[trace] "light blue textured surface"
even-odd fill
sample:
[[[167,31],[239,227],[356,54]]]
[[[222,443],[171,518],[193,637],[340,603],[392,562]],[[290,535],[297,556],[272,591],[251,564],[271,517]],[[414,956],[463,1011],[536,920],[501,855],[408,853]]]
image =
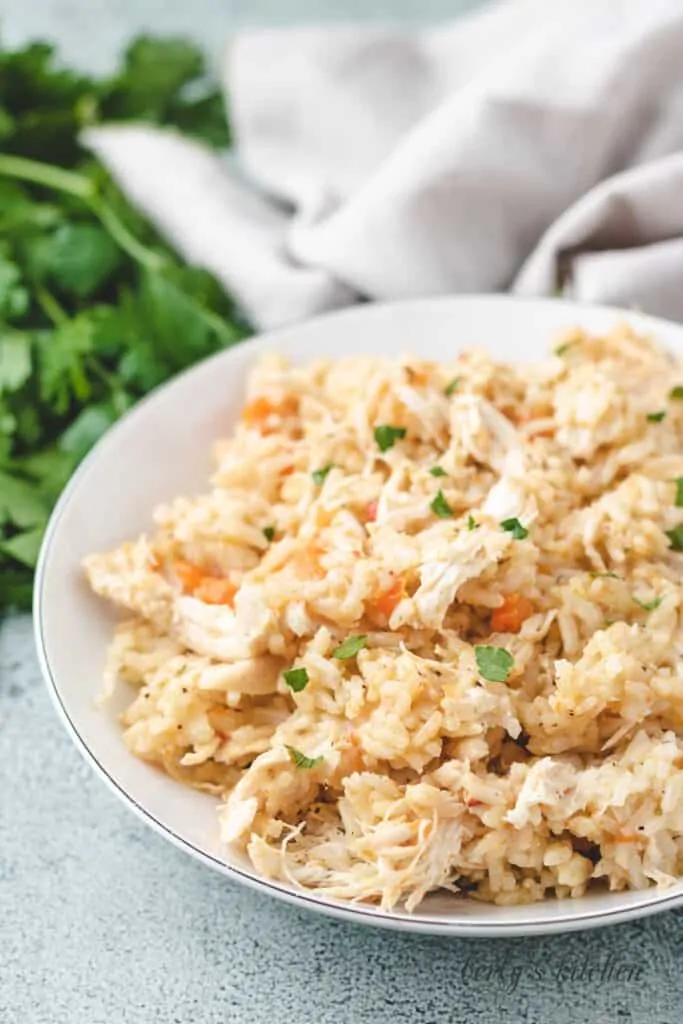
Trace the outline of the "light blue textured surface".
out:
[[[672,912],[631,925],[565,937],[508,941],[431,940],[350,926],[300,912],[227,882],[171,847],[131,816],[93,775],[72,746],[50,704],[34,656],[30,619],[25,615],[0,625],[0,1024],[340,1024],[495,1024],[507,1020],[538,1024],[679,1024],[683,991],[683,912]],[[0,0],[0,17],[8,43],[39,35],[59,40],[66,56],[92,68],[107,64],[128,35],[141,29],[191,32],[217,53],[224,37],[238,25],[268,21],[315,20],[341,15],[435,19],[469,6],[444,0],[345,0],[227,0]]]

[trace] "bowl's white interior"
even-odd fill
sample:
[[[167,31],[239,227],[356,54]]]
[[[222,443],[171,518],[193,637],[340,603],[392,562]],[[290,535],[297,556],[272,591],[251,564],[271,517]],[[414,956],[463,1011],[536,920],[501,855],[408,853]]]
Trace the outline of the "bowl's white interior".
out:
[[[245,377],[260,351],[279,350],[295,361],[362,353],[396,355],[405,352],[436,359],[452,358],[462,347],[485,346],[498,358],[527,361],[545,354],[557,332],[577,324],[601,331],[626,318],[675,349],[683,351],[683,328],[650,318],[559,302],[482,297],[423,300],[385,306],[366,306],[279,331],[228,351],[181,375],[145,400],[107,434],[71,481],[54,514],[43,549],[36,588],[36,624],[39,652],[48,683],[74,739],[119,795],[161,832],[208,862],[254,878],[246,860],[220,850],[216,842],[214,799],[187,789],[130,756],[124,748],[115,716],[123,698],[104,709],[96,707],[105,648],[110,638],[113,616],[87,589],[78,567],[85,554],[111,547],[149,528],[151,508],[163,500],[204,489],[210,469],[212,441],[228,432],[242,402]],[[425,901],[409,919],[404,914],[384,915],[372,908],[349,908],[352,917],[424,930],[477,934],[507,934],[578,927],[630,917],[683,900],[683,885],[670,890],[620,894],[597,893],[577,901],[553,901],[525,907],[501,908],[437,894]],[[321,902],[307,894],[295,897],[317,907]],[[293,890],[265,883],[282,895]]]

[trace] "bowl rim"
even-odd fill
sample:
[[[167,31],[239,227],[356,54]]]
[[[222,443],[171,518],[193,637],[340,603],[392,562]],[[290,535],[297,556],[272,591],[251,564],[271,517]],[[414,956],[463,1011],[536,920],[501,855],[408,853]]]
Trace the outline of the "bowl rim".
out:
[[[76,497],[82,479],[91,463],[103,455],[114,437],[144,414],[145,409],[161,392],[209,364],[226,358],[231,351],[249,346],[267,347],[270,338],[298,326],[308,329],[323,326],[331,319],[385,315],[395,308],[398,313],[407,306],[506,304],[563,308],[567,312],[580,311],[635,320],[646,330],[683,330],[683,325],[664,319],[617,307],[555,298],[482,293],[467,295],[444,295],[356,305],[329,312],[301,322],[253,335],[190,366],[163,382],[142,398],[108,429],[72,474],[51,513],[42,543],[36,568],[33,595],[33,632],[40,669],[54,707],[72,741],[84,759],[114,795],[142,821],[165,839],[203,864],[256,891],[273,896],[293,906],[312,910],[347,922],[427,935],[449,936],[455,938],[503,938],[560,933],[607,926],[662,912],[683,905],[683,891],[670,893],[652,888],[646,902],[628,906],[593,910],[526,922],[484,921],[473,922],[466,918],[442,919],[418,913],[387,911],[359,903],[350,903],[314,895],[305,889],[293,890],[223,860],[197,845],[160,820],[110,774],[80,733],[63,699],[51,665],[43,628],[44,587],[50,553],[66,509]],[[554,907],[561,901],[547,900]]]

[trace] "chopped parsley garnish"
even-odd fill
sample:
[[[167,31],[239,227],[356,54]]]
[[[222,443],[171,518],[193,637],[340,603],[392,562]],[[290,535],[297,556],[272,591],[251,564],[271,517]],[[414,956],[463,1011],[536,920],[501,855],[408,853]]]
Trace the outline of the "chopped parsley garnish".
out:
[[[474,647],[477,666],[481,675],[488,681],[497,682],[506,682],[514,664],[514,659],[506,649],[489,645],[483,645]]]
[[[327,476],[334,466],[334,462],[330,462],[312,472],[312,479],[316,485],[321,486],[324,482]]]
[[[262,532],[265,538],[268,542],[272,542],[275,536],[276,531],[275,526],[271,525],[264,528]]]
[[[517,518],[510,518],[501,522],[500,525],[503,530],[510,532],[515,540],[524,540],[528,535],[528,531]]]
[[[450,398],[457,389],[461,379],[461,377],[457,376],[450,381],[444,389],[444,395]]]
[[[453,515],[453,511],[440,489],[437,494],[430,504],[430,508],[434,514],[442,518],[446,518]]]
[[[683,507],[683,477],[679,477],[674,480],[676,486],[676,490],[675,503],[676,507]]]
[[[385,452],[394,446],[396,441],[405,437],[406,433],[406,428],[396,427],[389,425],[380,425],[374,429],[374,438],[381,452]]]
[[[286,747],[292,761],[297,768],[306,769],[311,769],[319,764],[323,761],[322,755],[314,758],[311,758],[305,755],[300,751],[292,746],[288,745]]]
[[[480,527],[479,525],[471,514],[468,514],[467,527],[470,532]]]
[[[662,410],[660,411],[652,412],[648,413],[646,418],[649,422],[658,423],[664,419],[666,415],[666,410]]]
[[[652,611],[656,609],[661,605],[663,599],[660,595],[651,601],[645,602],[638,599],[634,597],[634,601],[638,606],[644,610],[648,611]]]
[[[669,393],[669,398],[673,400],[679,400],[683,399],[683,385],[673,387]]]
[[[429,473],[434,477],[443,477],[447,475],[445,470],[441,466],[437,465],[429,469]]]
[[[337,659],[344,660],[354,657],[366,646],[367,640],[367,635],[360,635],[349,637],[333,651],[333,657]]]
[[[283,677],[286,683],[293,692],[300,692],[306,687],[309,681],[309,676],[306,667],[300,667],[287,670],[283,672]]]
[[[675,551],[683,551],[683,522],[673,529],[665,531],[666,535],[669,539],[671,549]]]
[[[559,357],[563,356],[572,346],[574,342],[568,341],[557,346],[554,351],[554,354]]]
[[[620,579],[620,577],[614,572],[609,571],[600,573],[596,572],[590,572],[591,577],[596,578],[609,578]]]

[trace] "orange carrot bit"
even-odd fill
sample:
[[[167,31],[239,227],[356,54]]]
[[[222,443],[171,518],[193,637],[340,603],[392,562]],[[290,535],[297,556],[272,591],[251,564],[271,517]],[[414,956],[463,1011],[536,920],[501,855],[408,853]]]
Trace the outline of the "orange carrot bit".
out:
[[[625,844],[636,843],[640,841],[642,837],[636,834],[626,834],[622,835],[617,835],[612,837],[613,841],[620,844]]]
[[[298,399],[293,396],[288,396],[280,402],[275,403],[264,396],[259,396],[246,404],[242,411],[241,418],[245,425],[259,429],[261,433],[267,433],[269,429],[268,421],[272,415],[282,418],[294,414],[298,408]]]
[[[237,586],[228,579],[205,576],[195,590],[194,597],[206,604],[219,605],[228,605],[232,606],[235,595],[237,591]]]
[[[492,629],[497,632],[505,632],[514,633],[519,632],[523,623],[534,611],[534,605],[528,598],[519,594],[512,594],[505,597],[503,604],[493,611],[491,622]]]
[[[367,505],[366,512],[366,522],[375,522],[377,517],[378,505],[378,500],[373,500]]]
[[[369,608],[389,618],[401,600],[406,597],[405,580],[401,577],[396,577],[387,589],[375,593],[371,599]]]
[[[206,575],[205,570],[193,563],[183,560],[176,560],[173,564],[173,569],[175,574],[180,582],[183,592],[187,594],[193,594]]]
[[[465,801],[468,808],[471,808],[484,805],[483,801],[476,799],[469,799]]]

